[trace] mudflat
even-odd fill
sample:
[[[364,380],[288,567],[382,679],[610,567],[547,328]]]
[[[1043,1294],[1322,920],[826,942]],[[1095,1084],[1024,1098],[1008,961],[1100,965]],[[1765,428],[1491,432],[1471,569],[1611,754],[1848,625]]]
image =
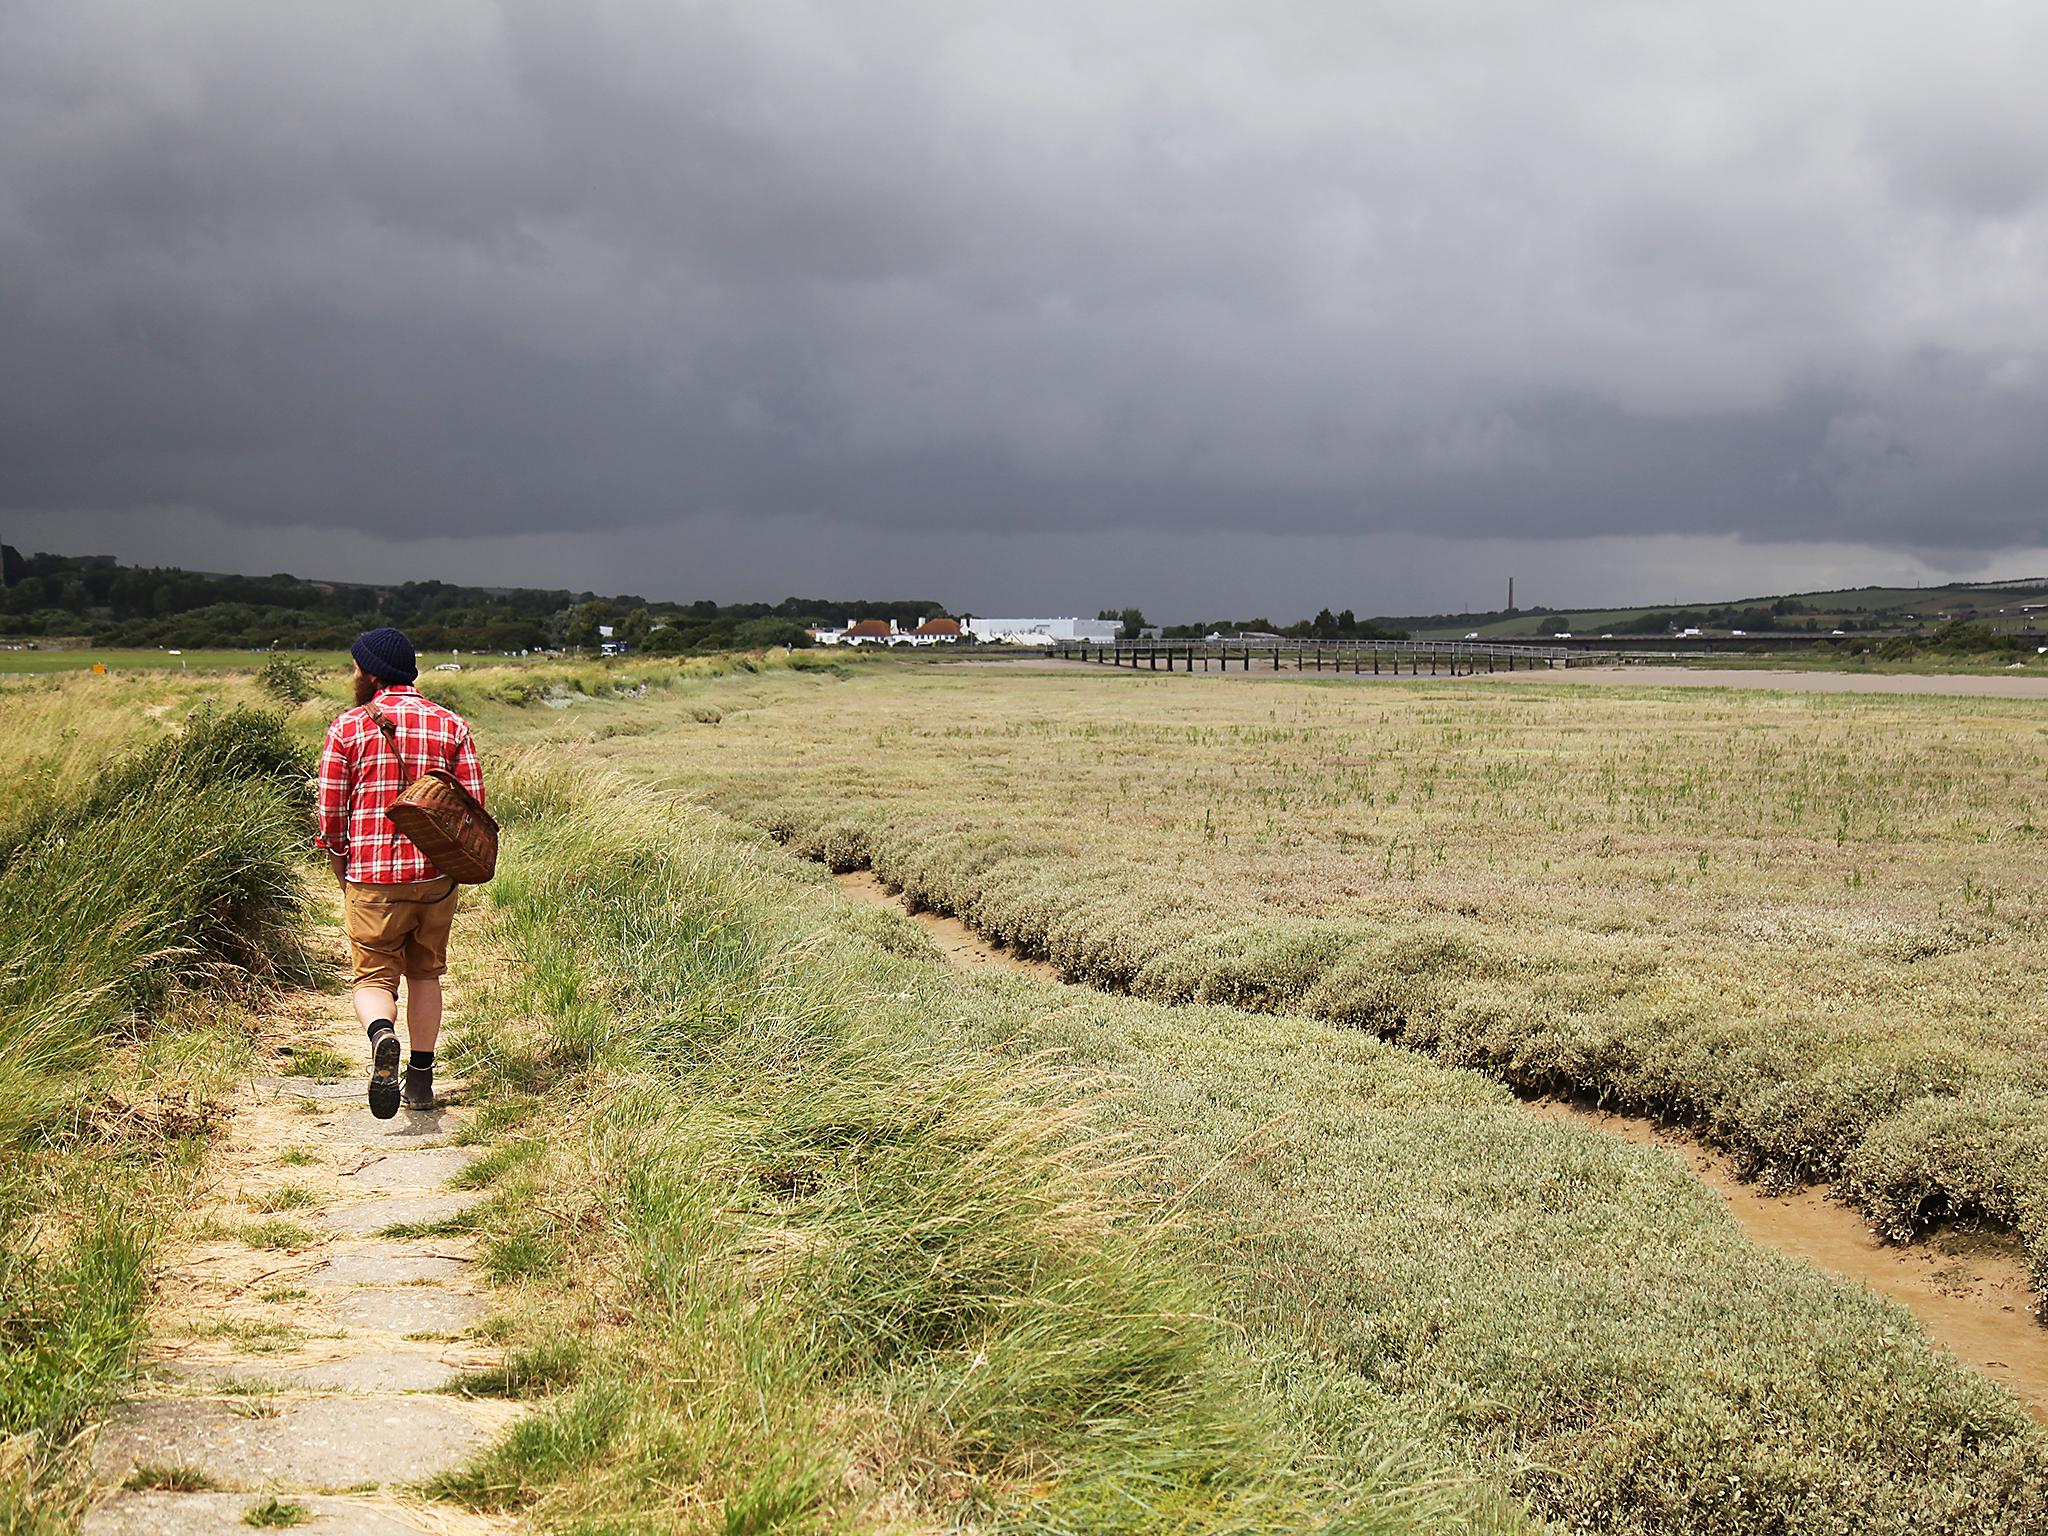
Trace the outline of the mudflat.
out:
[[[1890,674],[1824,670],[1780,671],[1678,666],[1602,666],[1474,675],[1464,681],[1525,683],[1600,684],[1639,687],[1729,688],[1809,693],[1970,697],[2048,700],[2048,674],[2020,673],[2009,675],[1934,674]]]

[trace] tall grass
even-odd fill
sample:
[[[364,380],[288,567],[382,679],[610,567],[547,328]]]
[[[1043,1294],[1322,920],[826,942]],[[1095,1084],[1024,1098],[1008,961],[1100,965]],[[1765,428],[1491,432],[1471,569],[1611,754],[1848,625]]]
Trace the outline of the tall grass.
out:
[[[67,799],[52,794],[19,811],[0,836],[0,1318],[0,1526],[58,1517],[73,1469],[63,1453],[82,1421],[125,1379],[147,1285],[149,1254],[167,1203],[181,1188],[227,1062],[203,1059],[238,1043],[212,998],[251,981],[302,975],[300,859],[305,836],[304,761],[275,715],[201,712],[184,732],[107,766]]]
[[[561,1390],[448,1490],[483,1508],[523,1510],[546,1526],[598,1519],[619,1532],[701,1525],[730,1530],[997,1528],[1050,1532],[1515,1529],[1462,1479],[1348,1479],[1312,1457],[1258,1387],[1253,1367],[1214,1318],[1215,1299],[1176,1256],[1179,1238],[1158,1207],[1130,1199],[1133,1153],[1051,1067],[1018,1069],[918,1025],[943,977],[837,928],[824,908],[809,909],[773,862],[710,826],[657,811],[617,825],[561,779],[527,776],[500,797],[515,825],[508,868],[493,887],[492,936],[518,964],[483,1009],[456,1034],[453,1059],[489,1087],[495,1198],[478,1222],[492,1269],[523,1286],[508,1325],[515,1359],[551,1359],[539,1381]]]

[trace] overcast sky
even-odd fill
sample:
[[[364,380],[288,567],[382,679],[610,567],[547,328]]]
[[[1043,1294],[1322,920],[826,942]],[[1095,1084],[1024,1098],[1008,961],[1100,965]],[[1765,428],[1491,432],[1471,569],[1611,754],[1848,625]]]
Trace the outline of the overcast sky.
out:
[[[0,0],[0,536],[19,545],[211,568],[564,585],[665,596],[928,595],[973,610],[1087,611],[1134,601],[1169,616],[1494,606],[1513,571],[1524,602],[1681,598],[2048,567],[2048,5],[1996,0],[1517,0],[1049,0],[922,3],[640,0]]]

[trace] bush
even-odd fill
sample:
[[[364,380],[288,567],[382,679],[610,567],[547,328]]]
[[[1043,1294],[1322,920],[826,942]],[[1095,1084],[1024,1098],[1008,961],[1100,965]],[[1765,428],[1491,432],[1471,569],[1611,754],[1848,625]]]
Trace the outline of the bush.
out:
[[[258,684],[271,698],[288,708],[294,708],[312,698],[317,691],[317,683],[311,667],[302,658],[283,652],[273,652],[259,671],[257,677]]]

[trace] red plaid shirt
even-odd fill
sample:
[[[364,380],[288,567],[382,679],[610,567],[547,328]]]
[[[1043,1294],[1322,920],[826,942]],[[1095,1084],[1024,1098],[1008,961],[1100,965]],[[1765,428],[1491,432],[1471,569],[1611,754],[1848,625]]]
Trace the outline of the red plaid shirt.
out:
[[[441,872],[385,818],[385,808],[418,776],[431,768],[446,768],[481,804],[485,788],[468,724],[458,715],[424,697],[411,685],[390,685],[378,691],[373,706],[396,726],[399,751],[396,755],[365,705],[341,713],[328,730],[320,764],[317,790],[318,846],[330,854],[346,856],[345,879],[366,884],[397,884],[437,879]]]

